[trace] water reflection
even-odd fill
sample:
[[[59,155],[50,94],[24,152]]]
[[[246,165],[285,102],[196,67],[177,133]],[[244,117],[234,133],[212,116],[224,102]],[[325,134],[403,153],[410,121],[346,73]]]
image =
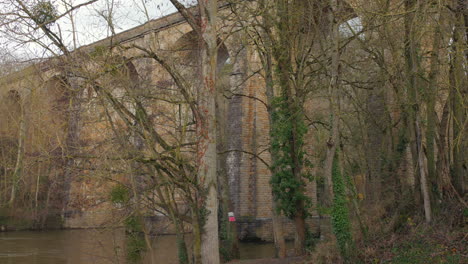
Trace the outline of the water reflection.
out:
[[[5,264],[112,264],[126,263],[125,258],[125,253],[124,232],[122,229],[112,230],[101,229],[97,230],[91,230],[65,230],[37,232],[27,231],[0,233],[0,263]],[[151,263],[152,258],[154,263],[161,263],[168,264],[177,263],[177,252],[175,236],[155,236],[152,242],[153,252],[144,256],[144,263]],[[261,258],[274,256],[274,246],[269,243],[249,243],[240,243],[241,258]]]
[[[0,263],[24,264],[61,264],[65,263],[69,264],[94,263],[98,264],[113,263],[123,263],[123,245],[122,241],[124,233],[121,231],[112,232],[104,230],[71,230],[61,231],[31,232],[18,232],[0,233]]]

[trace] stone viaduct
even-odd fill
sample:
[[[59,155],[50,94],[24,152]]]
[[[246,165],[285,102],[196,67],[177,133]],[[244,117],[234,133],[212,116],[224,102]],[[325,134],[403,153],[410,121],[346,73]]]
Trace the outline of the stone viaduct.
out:
[[[232,151],[227,154],[227,170],[232,203],[237,219],[241,238],[257,237],[268,241],[273,237],[271,232],[272,198],[269,184],[270,172],[266,165],[250,153],[256,153],[262,160],[269,162],[270,158],[267,149],[269,142],[269,133],[267,109],[263,103],[266,99],[264,81],[259,71],[261,67],[258,55],[230,18],[230,8],[221,7],[222,20],[220,39],[224,40],[219,52],[220,70],[226,69],[223,78],[230,92],[227,110],[228,149],[245,151]],[[31,186],[31,193],[37,193],[41,181],[52,185],[44,200],[48,200],[54,191],[52,179],[64,171],[59,168],[50,157],[56,154],[69,143],[66,136],[70,134],[71,127],[75,128],[75,136],[80,145],[79,156],[91,156],[106,149],[101,146],[110,133],[109,125],[104,120],[105,113],[96,107],[97,98],[88,90],[82,88],[78,95],[79,106],[72,114],[64,110],[75,103],[68,101],[70,91],[63,91],[63,82],[72,83],[65,77],[63,62],[58,58],[31,66],[24,70],[5,77],[0,80],[0,98],[7,100],[14,95],[24,98],[28,103],[20,110],[12,111],[10,120],[6,117],[0,118],[0,145],[13,140],[17,136],[12,134],[15,119],[25,119],[28,123],[25,142],[25,171],[32,175],[41,175],[36,178],[32,177],[23,179],[26,186]],[[191,40],[191,28],[178,13],[154,20],[111,37],[80,48],[73,53],[81,55],[75,57],[74,63],[90,63],[89,57],[100,52],[105,48],[112,46],[112,52],[121,58],[128,59],[129,73],[148,89],[158,89],[163,90],[173,85],[167,73],[153,60],[141,57],[141,52],[126,47],[137,45],[163,54],[167,60],[176,65],[189,65],[194,56],[196,43]],[[113,217],[113,212],[120,209],[108,201],[109,185],[100,175],[99,167],[106,166],[100,161],[93,161],[88,158],[76,157],[71,161],[77,169],[71,183],[64,227],[75,228],[84,228],[108,225]],[[317,200],[316,184],[312,183],[307,188],[314,202]],[[116,167],[109,166],[107,171],[115,169],[117,175],[121,174]],[[292,226],[288,224],[290,230],[292,234]],[[314,210],[313,217],[318,217]]]

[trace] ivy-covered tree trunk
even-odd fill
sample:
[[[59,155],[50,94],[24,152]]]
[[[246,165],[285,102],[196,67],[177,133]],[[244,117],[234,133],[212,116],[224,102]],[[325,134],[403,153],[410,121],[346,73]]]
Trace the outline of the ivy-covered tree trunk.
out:
[[[272,113],[271,124],[271,148],[273,160],[272,170],[273,174],[271,182],[273,194],[277,208],[295,223],[295,251],[297,255],[305,254],[306,224],[305,219],[307,215],[306,207],[310,200],[305,193],[305,185],[303,171],[305,163],[304,138],[307,128],[304,122],[304,98],[306,94],[304,84],[305,72],[299,71],[300,63],[296,61],[307,53],[302,45],[302,22],[307,5],[302,1],[275,1],[274,11],[279,23],[270,22],[276,26],[277,32],[269,32],[270,37],[275,35],[275,39],[270,39],[272,45],[271,49],[275,65],[275,76],[271,79],[277,82],[279,92],[270,105]],[[296,75],[302,76],[293,81]],[[302,10],[296,10],[299,6]]]
[[[348,206],[346,192],[345,182],[341,171],[338,152],[336,153],[334,158],[332,170],[334,195],[332,211],[332,220],[333,232],[337,240],[338,247],[345,263],[355,263],[355,247],[351,231],[351,226]]]
[[[281,213],[279,210],[279,205],[277,201],[278,197],[274,189],[272,191],[272,211],[273,233],[277,256],[280,258],[286,257],[286,247],[281,217]],[[273,111],[270,107],[269,111],[270,131],[270,138],[271,142],[276,142],[274,129],[273,122]],[[273,89],[271,85],[267,89],[267,95],[270,106],[273,101]],[[277,152],[271,150],[271,156],[272,164],[277,164],[278,160]],[[271,171],[273,175],[272,181],[277,172],[274,167]],[[268,85],[273,83],[267,81],[267,87]]]
[[[274,142],[277,142],[276,135],[276,130],[274,125],[275,113],[274,103],[276,100],[277,89],[275,90],[274,76],[275,66],[273,62],[274,54],[273,41],[270,29],[271,30],[273,26],[273,22],[268,14],[269,6],[270,2],[265,0],[260,0],[259,3],[261,10],[264,10],[262,22],[263,22],[263,31],[261,31],[264,46],[257,45],[257,52],[259,53],[265,73],[265,85],[269,126],[271,163],[270,170],[272,177],[269,182],[273,186],[273,181],[278,171],[276,171],[274,164],[277,164],[279,157],[277,152],[273,148]],[[278,201],[279,198],[276,194],[276,190],[272,188],[272,215],[273,235],[276,252],[276,256],[279,258],[286,258],[286,245],[284,236],[281,209],[280,205]]]
[[[295,112],[291,113],[291,109],[288,105],[289,103],[284,96],[276,97],[273,106],[271,141],[272,139],[272,156],[274,156],[272,168],[273,175],[271,181],[273,196],[276,201],[277,209],[290,219],[294,220],[296,230],[295,243],[295,248],[296,254],[301,255],[305,252],[305,237],[306,231],[305,216],[306,218],[305,206],[309,199],[305,194],[303,176],[301,171],[304,161],[303,141],[306,130],[304,122],[298,117],[293,116],[302,114]]]
[[[275,94],[273,76],[272,53],[272,48],[269,39],[265,36],[267,43],[270,43],[266,47],[267,51],[261,54],[263,65],[265,72],[265,83],[268,108],[268,118],[270,131],[270,142],[272,143],[277,141],[275,138],[275,126],[273,126],[274,114],[275,109],[273,104],[275,101]],[[282,258],[286,258],[286,246],[283,229],[283,224],[282,224],[280,208],[277,202],[278,197],[276,195],[274,190],[272,190],[272,214],[273,234],[277,257]],[[270,151],[272,164],[276,164],[278,159],[277,153],[271,149]],[[270,169],[273,176],[278,172],[272,167]],[[269,26],[269,20],[263,21]],[[261,1],[263,8],[265,3]]]

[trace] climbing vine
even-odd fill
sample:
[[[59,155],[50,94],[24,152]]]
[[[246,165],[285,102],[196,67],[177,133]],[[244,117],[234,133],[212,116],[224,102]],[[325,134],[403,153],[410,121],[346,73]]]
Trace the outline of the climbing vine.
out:
[[[143,229],[140,217],[134,215],[130,215],[124,222],[125,229],[126,235],[126,247],[127,259],[128,263],[138,263],[142,257],[142,253],[146,250],[146,246],[143,234]]]
[[[125,185],[121,184],[117,184],[111,189],[110,194],[110,201],[114,203],[115,204],[126,204],[130,199],[130,194],[128,189]]]
[[[307,127],[304,123],[301,112],[292,110],[285,96],[279,96],[274,99],[272,103],[271,142],[273,161],[272,168],[273,174],[270,182],[272,187],[272,191],[277,202],[277,210],[284,213],[287,217],[292,218],[295,216],[298,204],[303,200],[308,207],[310,203],[310,199],[304,194],[303,189],[304,183],[303,178],[309,176],[304,174],[299,177],[295,176],[293,170],[295,166],[294,156],[297,160],[296,164],[303,166],[311,166],[306,158],[303,149],[304,141],[304,137],[307,131]],[[295,150],[293,153],[293,142],[295,145]]]
[[[338,149],[333,162],[332,175],[334,195],[334,199],[332,211],[332,219],[333,231],[337,240],[340,252],[346,263],[352,263],[352,259],[354,246],[353,240],[351,232],[351,226],[349,216],[349,212],[347,202],[345,184],[342,177],[339,164],[339,160]]]

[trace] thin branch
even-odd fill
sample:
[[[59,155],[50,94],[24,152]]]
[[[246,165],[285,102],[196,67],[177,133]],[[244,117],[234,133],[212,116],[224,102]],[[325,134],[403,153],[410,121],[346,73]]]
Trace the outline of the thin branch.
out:
[[[187,22],[197,34],[200,38],[202,35],[201,29],[194,15],[182,4],[177,0],[170,0],[170,1],[178,11],[184,18]]]
[[[259,160],[266,166],[269,168],[271,167],[271,165],[258,155],[255,153],[243,150],[235,149],[230,149],[232,150],[227,150],[222,152],[218,152],[218,154],[224,154],[232,152],[239,152],[251,155],[258,159]]]

